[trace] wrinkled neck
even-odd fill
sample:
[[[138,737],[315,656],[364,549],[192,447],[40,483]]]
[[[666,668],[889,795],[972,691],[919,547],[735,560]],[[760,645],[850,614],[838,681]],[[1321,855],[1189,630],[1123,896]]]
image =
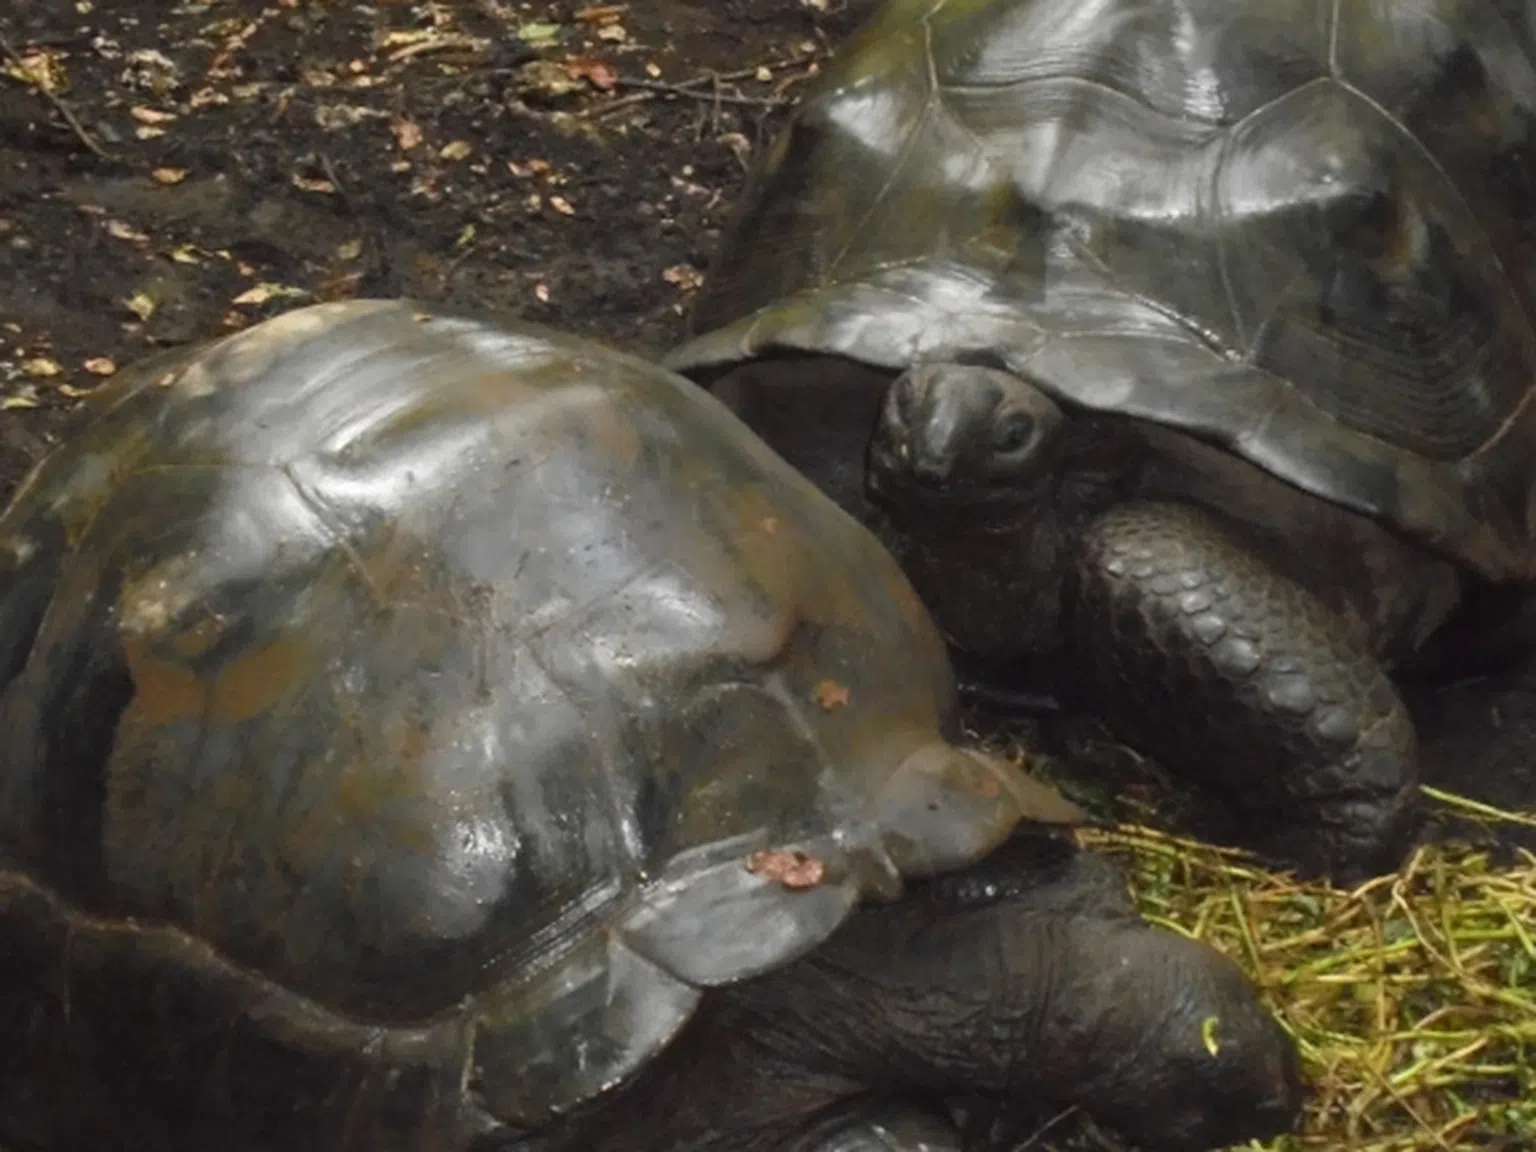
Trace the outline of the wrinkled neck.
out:
[[[1052,651],[1059,645],[1063,577],[1067,563],[1068,531],[1060,510],[1049,497],[1000,509],[924,509],[890,514],[893,531],[888,541],[911,581],[948,640],[961,651],[988,659],[1005,660]]]

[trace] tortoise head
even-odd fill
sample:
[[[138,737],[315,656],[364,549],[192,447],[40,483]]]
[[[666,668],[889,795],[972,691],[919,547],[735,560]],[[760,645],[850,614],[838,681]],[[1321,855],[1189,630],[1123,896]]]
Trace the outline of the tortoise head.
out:
[[[1063,414],[1049,396],[1018,376],[992,367],[951,363],[928,363],[914,367],[898,377],[888,389],[869,449],[870,486],[882,494],[920,503],[965,506],[1034,503],[1048,483],[1061,451]]]

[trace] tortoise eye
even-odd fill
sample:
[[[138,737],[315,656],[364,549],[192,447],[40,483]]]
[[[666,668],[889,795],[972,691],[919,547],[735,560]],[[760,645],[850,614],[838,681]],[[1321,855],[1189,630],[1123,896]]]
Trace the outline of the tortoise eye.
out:
[[[995,452],[1002,454],[1015,454],[1026,448],[1033,438],[1035,430],[1035,422],[1028,414],[1016,413],[1004,418],[995,433],[993,445]]]

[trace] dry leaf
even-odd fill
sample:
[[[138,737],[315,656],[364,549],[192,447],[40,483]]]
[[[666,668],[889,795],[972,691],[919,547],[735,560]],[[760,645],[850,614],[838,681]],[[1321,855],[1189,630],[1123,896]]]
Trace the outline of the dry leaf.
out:
[[[236,296],[230,303],[237,305],[259,305],[276,298],[304,297],[310,295],[305,289],[269,282],[262,282]]]
[[[421,143],[423,135],[419,126],[410,120],[398,119],[392,122],[391,128],[400,149],[404,151],[410,151]]]
[[[142,321],[147,321],[154,313],[157,307],[157,302],[145,292],[140,291],[127,298],[123,302],[125,307]]]
[[[385,50],[420,43],[431,39],[437,35],[436,30],[431,28],[422,29],[398,29],[389,31],[377,39],[376,44],[377,49]]]
[[[148,140],[157,138],[165,135],[165,130],[157,127],[149,126],[141,126],[135,130],[135,135],[138,140]]]
[[[149,238],[147,234],[122,221],[110,218],[105,225],[107,232],[115,238],[122,240],[138,243],[148,242]]]
[[[84,361],[83,367],[90,374],[101,376],[109,376],[115,374],[117,367],[114,361],[106,357],[93,357]]]
[[[628,3],[614,3],[587,6],[580,9],[574,14],[574,18],[578,21],[586,23],[602,23],[616,19],[624,14],[628,9]]]
[[[0,71],[42,91],[52,93],[62,90],[67,84],[64,70],[56,57],[39,49],[16,58],[0,60]]]
[[[129,109],[131,117],[142,124],[153,125],[163,124],[175,120],[176,114],[155,109],[144,106],[135,106]]]
[[[64,369],[54,360],[47,357],[38,357],[23,361],[21,367],[28,375],[38,378],[49,378],[60,375]]]
[[[161,167],[153,170],[152,177],[156,182],[165,185],[173,185],[182,182],[188,174],[188,169],[168,167]]]
[[[557,97],[581,90],[584,84],[570,75],[565,66],[550,60],[541,59],[529,62],[518,69],[519,85],[523,91],[535,91],[550,97]]]
[[[579,79],[584,78],[595,87],[604,91],[612,90],[617,85],[617,74],[613,68],[605,62],[590,59],[581,58],[569,60],[566,65],[567,71],[572,78]]]
[[[699,270],[688,264],[678,264],[666,268],[662,273],[662,278],[666,281],[677,286],[681,291],[690,292],[696,290],[702,283],[703,277]]]
[[[26,389],[0,398],[0,410],[27,409],[33,409],[39,406],[35,393],[30,389]]]
[[[169,259],[179,264],[196,265],[201,263],[197,248],[190,244],[182,244],[168,252]]]
[[[81,388],[65,383],[56,386],[56,390],[67,398],[74,399],[82,398],[93,394],[100,386],[88,388]]]
[[[550,299],[550,291],[547,285],[543,283],[538,283],[534,289],[534,295],[540,302],[547,303]]]
[[[461,139],[452,141],[443,147],[438,154],[440,158],[447,161],[457,161],[465,158],[472,154],[473,146],[470,142]]]
[[[850,701],[850,693],[847,687],[833,680],[826,679],[818,683],[814,691],[814,697],[817,704],[824,710],[828,711],[847,706]]]
[[[575,211],[574,207],[563,197],[556,195],[552,195],[549,199],[550,206],[558,212],[565,215],[574,215]]]
[[[312,178],[294,174],[291,178],[292,184],[299,189],[311,192],[326,194],[336,193],[335,186],[327,179]]]
[[[532,45],[538,43],[552,41],[557,37],[560,31],[560,25],[551,23],[539,22],[531,22],[520,25],[515,31],[516,36],[526,44]]]

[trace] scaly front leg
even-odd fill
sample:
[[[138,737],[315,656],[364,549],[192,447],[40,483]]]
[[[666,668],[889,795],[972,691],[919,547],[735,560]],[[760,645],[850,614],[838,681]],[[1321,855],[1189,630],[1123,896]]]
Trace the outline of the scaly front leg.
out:
[[[1244,814],[1271,824],[1260,837],[1290,862],[1347,881],[1390,870],[1399,863],[1411,840],[1417,796],[1418,752],[1414,727],[1397,690],[1377,660],[1321,600],[1259,559],[1214,518],[1194,508],[1165,503],[1134,503],[1109,510],[1089,526],[1081,542],[1068,596],[1069,628],[1095,708],[1119,737],[1162,761],[1169,770],[1216,790]]]

